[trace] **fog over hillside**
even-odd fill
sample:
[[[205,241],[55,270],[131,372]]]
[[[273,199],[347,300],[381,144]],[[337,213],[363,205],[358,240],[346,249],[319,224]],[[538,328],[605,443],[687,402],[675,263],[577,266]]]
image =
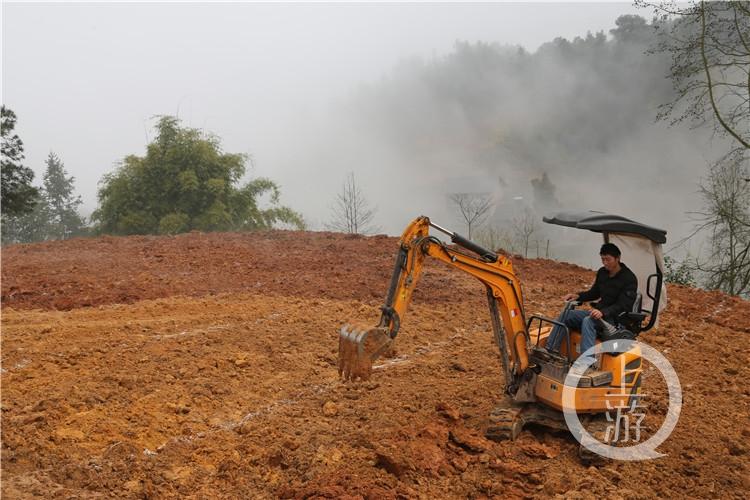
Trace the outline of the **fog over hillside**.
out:
[[[694,227],[685,213],[700,207],[697,185],[710,163],[725,147],[706,131],[655,123],[657,106],[672,98],[668,60],[645,52],[654,39],[652,29],[631,4],[357,5],[225,4],[3,5],[3,101],[18,114],[18,132],[26,147],[26,163],[41,177],[44,159],[51,149],[61,157],[83,197],[86,216],[96,207],[96,183],[128,154],[142,154],[152,135],[153,115],[178,115],[187,126],[202,128],[220,137],[225,151],[251,154],[254,160],[247,176],[267,176],[280,183],[283,203],[303,213],[313,231],[324,229],[335,197],[348,172],[353,172],[365,196],[377,209],[374,225],[394,236],[416,215],[423,214],[462,233],[466,230],[447,198],[453,192],[485,192],[494,194],[495,211],[489,224],[508,230],[514,217],[531,208],[540,227],[542,214],[557,209],[590,209],[619,213],[668,230],[669,247]],[[596,261],[567,249],[565,240],[599,241],[592,235],[573,235],[555,227],[535,237],[550,244],[551,255],[593,265]],[[535,193],[531,183],[546,174],[545,184]]]
[[[700,208],[697,185],[715,151],[720,152],[723,144],[715,144],[708,132],[654,122],[658,105],[671,99],[672,88],[666,77],[670,64],[664,57],[645,54],[653,35],[652,27],[638,17],[621,17],[610,35],[590,33],[574,40],[554,39],[531,54],[521,47],[483,43],[457,42],[451,53],[430,60],[408,59],[399,64],[386,79],[356,89],[334,109],[342,117],[330,135],[337,138],[336,148],[318,152],[327,168],[336,171],[351,165],[369,199],[378,202],[379,221],[388,233],[397,233],[410,216],[423,212],[465,231],[447,197],[450,192],[492,192],[497,207],[490,223],[505,228],[527,207],[539,216],[557,209],[590,209],[618,213],[668,230],[671,244],[687,234],[693,226],[686,212]],[[599,241],[555,228],[539,228],[541,239],[551,238],[552,255],[575,258],[557,238],[582,238],[586,241]],[[532,181],[546,174],[554,189],[554,196],[533,195]],[[590,259],[573,259],[594,265],[596,254]]]

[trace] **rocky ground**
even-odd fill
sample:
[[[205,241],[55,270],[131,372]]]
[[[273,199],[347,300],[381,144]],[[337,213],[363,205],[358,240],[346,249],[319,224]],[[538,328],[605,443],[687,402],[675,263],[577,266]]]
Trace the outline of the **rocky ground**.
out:
[[[2,251],[2,494],[6,497],[230,498],[334,498],[482,498],[645,498],[660,497],[745,498],[750,487],[749,365],[750,303],[719,293],[669,286],[669,306],[658,329],[641,337],[664,353],[678,372],[684,392],[684,405],[676,430],[659,449],[666,457],[646,462],[617,462],[587,467],[577,459],[578,444],[566,434],[531,427],[515,442],[493,443],[482,438],[489,412],[498,400],[503,383],[499,358],[491,337],[484,290],[476,281],[436,262],[430,262],[399,336],[397,357],[381,363],[368,383],[342,383],[336,372],[337,329],[345,322],[376,323],[392,268],[397,239],[385,237],[349,237],[337,234],[276,231],[252,234],[190,234],[173,237],[98,238],[5,247]],[[570,264],[515,258],[514,265],[524,284],[527,311],[556,315],[563,293],[587,287],[593,273]],[[657,426],[666,411],[666,393],[659,375],[645,371],[650,427]]]

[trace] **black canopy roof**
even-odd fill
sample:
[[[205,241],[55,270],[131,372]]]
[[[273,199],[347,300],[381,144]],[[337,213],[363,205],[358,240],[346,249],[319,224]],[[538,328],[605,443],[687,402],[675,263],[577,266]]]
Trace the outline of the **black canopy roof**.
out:
[[[543,217],[543,221],[547,223],[588,230],[596,232],[629,233],[636,234],[647,238],[657,243],[662,244],[666,242],[666,231],[643,224],[621,216],[595,211],[569,211]]]

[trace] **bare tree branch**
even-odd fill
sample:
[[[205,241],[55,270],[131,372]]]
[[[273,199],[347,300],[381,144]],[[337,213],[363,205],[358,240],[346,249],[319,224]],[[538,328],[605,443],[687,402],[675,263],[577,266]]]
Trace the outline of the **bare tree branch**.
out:
[[[658,107],[657,120],[668,120],[671,125],[687,121],[696,127],[713,124],[714,133],[730,137],[745,149],[750,149],[750,106],[744,105],[750,96],[750,44],[747,37],[750,32],[750,10],[747,2],[727,1],[691,1],[685,4],[671,1],[650,2],[643,0],[635,0],[638,7],[651,7],[659,17],[655,24],[658,34],[658,42],[649,49],[649,53],[667,53],[672,59],[670,74],[676,97],[670,102]]]
[[[455,205],[464,221],[466,222],[468,229],[468,238],[471,239],[472,235],[472,230],[482,225],[491,214],[491,209],[495,206],[491,195],[487,193],[454,193],[449,195],[450,201]]]
[[[701,53],[711,105],[716,118],[721,125],[726,131],[746,148],[750,148],[750,143],[742,138],[724,119],[721,112],[718,107],[714,95],[711,73],[709,67],[708,59],[706,55],[706,46],[705,42],[706,36],[706,30],[705,7],[704,2],[701,2],[701,39]]]
[[[347,175],[342,187],[341,192],[336,196],[333,207],[331,207],[332,217],[331,221],[325,225],[329,230],[351,234],[370,234],[379,231],[378,227],[371,225],[376,212],[376,208],[371,208],[358,186],[353,171]]]
[[[536,218],[531,210],[527,209],[518,217],[514,218],[513,223],[513,230],[523,246],[524,252],[524,257],[528,257],[528,253],[532,236],[534,235],[537,230]],[[537,250],[537,257],[539,256]]]

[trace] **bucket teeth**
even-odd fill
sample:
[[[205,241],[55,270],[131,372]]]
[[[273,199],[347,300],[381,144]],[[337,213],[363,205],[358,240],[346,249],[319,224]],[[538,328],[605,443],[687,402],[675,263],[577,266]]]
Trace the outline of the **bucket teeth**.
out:
[[[353,380],[357,379],[366,380],[370,378],[373,361],[390,345],[391,341],[386,329],[377,327],[368,329],[360,328],[347,324],[341,328],[339,335],[339,351],[338,368],[340,376],[345,380]]]

